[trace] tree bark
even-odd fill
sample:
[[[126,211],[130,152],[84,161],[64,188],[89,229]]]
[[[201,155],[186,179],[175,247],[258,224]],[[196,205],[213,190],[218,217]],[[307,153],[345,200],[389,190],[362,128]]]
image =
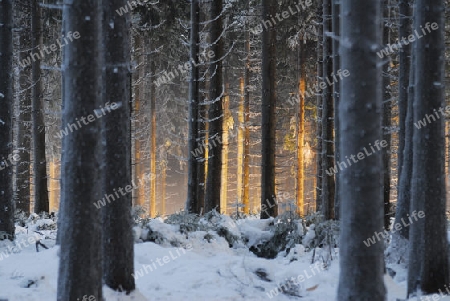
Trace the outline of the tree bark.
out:
[[[100,176],[100,120],[94,121],[63,137],[63,150],[65,154],[62,163],[63,174],[62,183],[63,222],[64,226],[60,229],[64,234],[60,236],[61,248],[58,280],[57,301],[75,301],[84,295],[94,296],[96,300],[102,300],[102,273],[101,240],[101,211],[94,208],[93,203],[99,199],[101,183]],[[63,15],[63,32],[67,35],[69,30],[78,30],[80,37],[64,46],[63,77],[63,124],[76,124],[76,118],[87,117],[96,113],[101,104],[101,83],[103,62],[101,52],[101,4],[93,0],[76,1],[66,0],[64,4]]]
[[[198,175],[198,162],[199,158],[196,157],[196,149],[200,149],[199,140],[199,122],[198,118],[199,112],[199,70],[198,65],[199,43],[199,29],[200,11],[199,0],[191,0],[191,19],[190,56],[191,70],[189,88],[189,110],[188,163],[188,187],[186,207],[186,211],[199,214],[198,186],[200,185]]]
[[[103,5],[103,21],[105,53],[105,77],[104,106],[110,105],[113,110],[105,115],[102,120],[102,139],[104,143],[103,156],[105,162],[102,183],[103,190],[101,198],[111,194],[120,197],[102,207],[103,237],[103,278],[106,285],[114,290],[130,292],[136,288],[133,275],[134,269],[134,242],[132,229],[133,223],[131,213],[132,203],[131,186],[131,164],[130,109],[131,102],[130,93],[131,89],[130,82],[131,77],[130,68],[130,45],[129,32],[130,26],[129,15],[119,16],[114,10],[126,5],[126,0],[113,0]]]
[[[214,54],[213,60],[210,64],[209,71],[210,78],[209,97],[210,104],[208,117],[209,121],[209,130],[208,140],[209,152],[206,187],[205,194],[205,213],[215,209],[221,213],[220,202],[221,180],[222,156],[222,142],[223,104],[223,83],[222,74],[223,44],[222,35],[223,31],[222,16],[222,0],[213,0],[211,4],[211,20],[211,28],[210,32],[211,50]]]
[[[13,139],[12,135],[13,99],[13,69],[12,65],[13,57],[13,50],[12,29],[13,25],[12,0],[2,0],[0,4],[0,64],[3,70],[0,74],[0,100],[2,104],[2,108],[0,111],[0,118],[3,122],[0,125],[0,157],[3,158],[11,158],[13,149],[12,145]],[[14,211],[15,205],[13,199],[13,167],[9,165],[11,162],[9,160],[0,162],[0,191],[4,192],[0,200],[0,233],[5,232],[9,239],[12,241],[15,235],[14,216]],[[0,238],[3,239],[2,234]]]
[[[376,53],[374,45],[380,46],[382,41],[381,26],[381,1],[362,2],[358,0],[341,1],[341,41],[345,41],[340,47],[342,70],[348,70],[351,78],[341,81],[341,100],[339,105],[340,135],[340,156],[356,155],[382,137],[382,118],[381,113],[382,101],[381,62]],[[371,154],[350,167],[342,170],[340,185],[341,201],[340,267],[341,271],[339,282],[337,301],[357,300],[366,301],[386,301],[386,291],[383,280],[384,268],[384,244],[382,240],[368,247],[363,242],[370,238],[377,232],[383,232],[382,152],[371,152]]]
[[[334,37],[332,41],[333,63],[332,61],[333,69],[333,74],[338,74],[338,70],[340,70],[339,38],[340,36],[340,0],[332,0],[332,31]],[[338,113],[340,94],[340,86],[338,82],[333,85],[334,118],[334,159],[335,163],[340,162],[339,141],[340,128],[339,123],[339,111]],[[339,188],[340,172],[335,175],[335,187],[334,210],[334,219],[339,220],[340,195]]]
[[[408,296],[414,295],[419,289],[426,294],[439,293],[449,282],[449,272],[446,210],[445,165],[445,132],[444,121],[445,117],[444,84],[444,0],[433,0],[429,1],[417,0],[417,8],[414,18],[414,31],[421,33],[423,27],[427,34],[416,40],[414,44],[415,71],[414,84],[415,89],[414,98],[414,120],[415,125],[413,137],[413,169],[411,181],[411,203],[410,216],[412,220],[410,232],[410,257],[408,274]],[[425,217],[418,219],[414,219],[415,213],[423,210]],[[423,127],[417,127],[417,122],[424,120],[429,122]]]
[[[47,175],[45,145],[45,125],[43,111],[44,110],[43,103],[41,72],[40,65],[41,61],[39,56],[32,64],[32,125],[33,147],[33,167],[34,189],[34,212],[37,213],[44,212],[49,212],[48,180]],[[38,52],[42,43],[41,14],[41,9],[38,0],[31,0],[31,12],[32,48],[34,52]]]
[[[323,178],[322,179],[322,210],[323,215],[326,220],[334,219],[334,210],[335,188],[334,175],[327,175],[326,171],[334,166],[333,121],[334,108],[333,107],[332,86],[326,83],[326,87],[323,89],[322,102],[322,167],[321,165]],[[332,51],[332,40],[327,34],[332,31],[331,6],[331,0],[323,0],[323,73],[323,79],[331,76],[333,70]]]
[[[262,124],[261,128],[262,132],[262,153],[261,164],[262,168],[261,173],[261,219],[266,219],[270,217],[276,217],[278,214],[278,205],[276,200],[275,181],[275,151],[276,141],[275,137],[276,123],[275,108],[276,110],[276,24],[272,24],[268,28],[263,30],[262,37],[262,110]],[[263,21],[269,20],[276,12],[277,2],[274,0],[262,0],[262,17]]]

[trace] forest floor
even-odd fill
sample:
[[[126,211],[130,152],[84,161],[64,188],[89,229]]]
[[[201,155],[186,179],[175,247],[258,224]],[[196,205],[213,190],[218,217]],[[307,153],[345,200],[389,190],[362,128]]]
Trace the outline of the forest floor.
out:
[[[273,259],[260,258],[244,247],[230,248],[225,238],[212,235],[206,240],[204,231],[191,232],[182,247],[173,247],[152,242],[135,243],[135,267],[136,291],[128,296],[114,292],[104,286],[104,296],[106,301],[121,300],[156,300],[179,301],[188,300],[211,301],[240,300],[289,300],[322,301],[335,300],[339,276],[339,249],[334,249],[330,252],[318,248],[308,251],[299,244],[288,253],[283,252]],[[12,254],[6,253],[8,245],[5,241],[0,242],[0,300],[17,301],[32,301],[56,300],[58,266],[59,262],[59,247],[54,245],[54,231],[41,230],[37,231],[48,238],[41,241],[50,249],[40,248],[38,253],[34,244],[22,244],[20,248],[16,247]],[[388,293],[388,301],[405,300],[405,271],[395,267],[397,273],[394,280],[385,274],[385,282]],[[27,240],[31,242],[36,238],[32,228],[17,227],[17,241]],[[413,298],[409,300],[450,300],[450,297],[434,299],[422,299]],[[257,236],[257,229],[253,227],[251,236]],[[79,300],[93,300],[86,297],[80,296]],[[315,264],[311,264],[314,255]]]

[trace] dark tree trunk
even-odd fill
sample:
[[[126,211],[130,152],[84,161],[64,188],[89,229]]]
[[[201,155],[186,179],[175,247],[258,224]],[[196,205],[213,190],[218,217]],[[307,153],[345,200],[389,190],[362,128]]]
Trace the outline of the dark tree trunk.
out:
[[[60,238],[61,243],[58,282],[57,301],[75,301],[84,295],[94,296],[96,300],[102,300],[102,268],[101,241],[101,213],[92,205],[100,198],[101,186],[100,171],[101,166],[100,157],[100,120],[96,119],[63,137],[64,162],[62,160],[62,181],[61,202],[63,202],[62,230],[64,234]],[[64,4],[63,15],[63,31],[67,36],[69,29],[78,31],[80,37],[75,39],[63,48],[64,53],[63,70],[63,124],[76,124],[76,118],[85,117],[95,114],[99,110],[101,103],[102,66],[101,43],[101,6],[99,2],[93,0],[75,1],[66,0]]]
[[[103,277],[106,285],[115,290],[129,292],[135,289],[135,284],[133,275],[134,269],[134,242],[132,229],[133,223],[131,215],[132,199],[131,190],[131,166],[130,107],[131,100],[130,95],[130,45],[129,32],[130,26],[129,15],[120,16],[114,11],[119,7],[126,6],[126,0],[114,0],[104,4],[103,8],[104,16],[103,26],[104,32],[105,62],[106,67],[105,79],[104,106],[110,105],[113,110],[103,117],[102,132],[104,144],[103,157],[105,161],[102,186],[103,190],[101,197],[111,194],[117,194],[116,189],[120,192],[119,198],[107,204],[102,208],[103,234]]]
[[[316,96],[316,106],[317,114],[316,118],[317,122],[317,130],[316,138],[317,142],[316,161],[317,166],[316,185],[316,211],[321,211],[322,206],[321,202],[322,198],[322,183],[323,179],[322,158],[322,154],[323,150],[322,145],[322,121],[321,123],[322,115],[322,94],[320,91]],[[319,35],[317,42],[317,82],[321,81],[323,77],[323,45],[321,37]],[[322,0],[319,0],[317,11],[317,16],[318,32],[321,36],[323,34],[323,22],[322,24],[323,16],[323,11]]]
[[[445,106],[444,95],[444,0],[433,0],[429,1],[417,0],[416,4],[417,9],[414,18],[414,28],[416,32],[422,32],[423,27],[426,33],[416,40],[414,44],[415,72],[414,114],[413,120],[416,124],[425,118],[428,122],[425,127],[414,128],[413,141],[413,170],[411,182],[411,206],[410,215],[413,221],[410,227],[410,257],[408,274],[408,296],[413,295],[419,289],[426,294],[437,293],[449,284],[449,272],[446,209],[445,166],[445,143],[444,110]],[[416,221],[413,217],[420,209],[424,211],[425,217],[421,218]]]
[[[332,30],[335,37],[332,41],[333,57],[333,74],[337,75],[340,68],[339,42],[338,38],[340,34],[340,10],[339,12],[340,4],[340,0],[332,0]],[[339,143],[339,135],[340,131],[339,122],[339,113],[338,113],[340,93],[340,87],[339,83],[335,83],[333,86],[334,91],[333,95],[334,107],[334,159],[335,163],[340,162]],[[339,185],[340,173],[336,173],[335,176],[334,216],[337,221],[339,218],[339,208],[340,200]]]
[[[383,140],[387,141],[388,145],[391,146],[391,114],[392,106],[389,67],[389,63],[388,61],[384,63],[382,70],[383,74]],[[391,177],[390,168],[390,162],[391,158],[390,153],[390,147],[383,148],[383,170],[384,168],[383,185],[384,211],[384,228],[389,231],[390,225],[390,219],[391,215],[390,210],[390,175]],[[383,9],[384,13],[383,30],[383,45],[386,45],[390,43],[389,36],[390,38],[390,15],[389,0],[384,0],[382,4],[384,4]]]
[[[213,0],[211,4],[211,19],[212,19],[210,32],[211,50],[214,54],[209,69],[210,80],[209,95],[210,106],[209,109],[209,133],[208,137],[209,153],[207,176],[205,195],[205,213],[215,209],[221,213],[220,202],[221,180],[222,156],[222,143],[223,103],[223,80],[222,76],[223,42],[222,36],[223,32],[222,15],[222,0]]]
[[[346,42],[340,46],[341,67],[349,72],[351,79],[341,80],[341,98],[339,110],[340,130],[340,152],[342,156],[357,155],[382,137],[382,118],[381,114],[382,100],[381,61],[376,54],[374,45],[381,46],[382,41],[381,26],[381,1],[362,2],[358,0],[341,1],[341,40]],[[368,247],[363,242],[372,237],[374,233],[383,231],[382,155],[380,151],[371,153],[350,167],[342,170],[340,185],[341,201],[340,267],[341,271],[339,282],[337,301],[357,300],[386,301],[386,291],[383,280],[384,264],[384,244],[382,240]]]
[[[332,93],[333,89],[332,85],[326,84],[326,86],[323,90],[322,99],[322,159],[322,192],[322,214],[326,220],[334,219],[334,210],[335,188],[334,175],[327,175],[326,171],[335,166],[334,165],[333,128],[333,115],[334,111],[333,104],[333,97]],[[333,70],[332,51],[332,40],[328,35],[332,30],[331,8],[332,8],[331,0],[323,0],[323,53],[323,78],[330,77]]]
[[[278,206],[275,195],[275,151],[276,141],[275,137],[276,123],[276,117],[275,113],[276,105],[276,25],[274,24],[263,30],[262,37],[262,111],[262,136],[261,167],[261,218],[266,219],[270,217],[274,217],[278,215]],[[277,8],[277,2],[274,0],[262,0],[262,20],[268,20],[275,15]]]
[[[13,52],[12,29],[13,25],[12,8],[12,0],[2,0],[0,4],[0,66],[2,66],[2,72],[0,72],[0,100],[2,104],[2,108],[0,111],[0,118],[3,122],[0,125],[0,157],[8,160],[0,162],[0,189],[3,193],[0,199],[0,239],[3,239],[2,232],[5,232],[9,239],[13,240],[15,235],[14,218],[14,212],[13,191],[12,187],[13,171],[10,160],[13,148],[12,145],[13,140],[12,133],[13,101],[13,70],[12,66]],[[5,163],[9,163],[7,167]]]
[[[409,85],[413,83],[410,79],[414,74],[411,70],[411,44],[409,43],[401,48],[399,55],[400,64],[399,71],[399,94],[398,98],[399,106],[399,137],[398,160],[398,194],[396,207],[395,220],[394,224],[401,223],[402,219],[407,220],[407,214],[409,214],[410,202],[410,185],[412,173],[412,157],[413,113],[413,87],[408,94]],[[399,4],[400,25],[399,30],[399,37],[406,37],[410,35],[412,31],[411,26],[411,10],[412,0],[401,0]],[[398,232],[394,233],[392,242],[397,245],[401,238],[408,239],[409,235],[409,227],[403,227]]]
[[[49,201],[47,181],[47,176],[45,146],[45,128],[44,115],[41,74],[40,65],[41,61],[39,57],[32,64],[32,125],[33,147],[33,167],[34,189],[34,213],[49,212]],[[34,52],[38,52],[42,43],[41,15],[41,11],[38,0],[31,0],[31,10],[32,49]]]
[[[198,65],[199,43],[199,26],[200,8],[198,0],[191,0],[191,20],[190,53],[191,70],[189,88],[189,111],[188,164],[188,187],[186,209],[188,212],[197,213],[199,214],[199,202],[198,189],[200,184],[205,181],[199,181],[198,173],[200,173],[198,161],[202,159],[196,157],[196,149],[200,149],[199,128],[199,101],[199,70]]]
[[[31,88],[32,62],[38,56],[34,50],[30,51],[31,47],[31,20],[28,16],[31,12],[31,5],[30,1],[16,1],[14,4],[17,16],[19,43],[19,65],[18,80],[19,84],[18,91],[18,109],[16,141],[17,149],[20,159],[16,164],[16,171],[15,200],[16,208],[26,213],[30,213],[30,168],[31,162],[30,158],[31,142]],[[32,59],[31,54],[36,54]]]

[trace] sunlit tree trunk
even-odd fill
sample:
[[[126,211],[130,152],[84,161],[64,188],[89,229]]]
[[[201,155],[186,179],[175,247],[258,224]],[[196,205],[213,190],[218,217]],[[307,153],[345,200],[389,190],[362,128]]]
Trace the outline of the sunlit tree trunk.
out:
[[[0,118],[3,122],[0,125],[0,154],[1,158],[10,158],[13,149],[12,144],[13,140],[12,133],[13,103],[13,68],[12,64],[13,58],[13,48],[12,31],[13,25],[12,0],[2,0],[0,3],[0,65],[4,69],[0,73],[0,100],[2,104],[2,108],[0,111]],[[15,206],[13,200],[13,170],[12,166],[6,167],[4,161],[0,166],[3,170],[0,173],[0,190],[4,193],[0,199],[0,233],[5,232],[10,240],[14,239],[15,232],[14,219],[14,210]]]
[[[224,116],[222,120],[223,120],[222,153],[222,158],[221,181],[221,197],[220,201],[221,201],[220,207],[222,213],[227,214],[227,209],[228,187],[228,164],[229,142],[229,120],[230,116],[229,105],[229,84],[227,81],[225,84],[225,92],[223,102],[224,107],[223,108],[223,112]]]
[[[92,296],[97,300],[102,300],[101,214],[101,210],[95,208],[93,204],[100,198],[101,177],[100,173],[101,165],[100,149],[101,145],[100,120],[96,119],[87,126],[82,127],[64,136],[63,140],[62,183],[61,199],[63,210],[63,222],[59,228],[63,233],[60,237],[60,255],[57,294],[57,301],[77,301],[83,295]],[[64,53],[63,70],[63,124],[76,123],[76,118],[93,114],[100,108],[102,98],[101,94],[103,58],[102,54],[101,17],[101,6],[99,2],[94,0],[87,0],[79,1],[65,0],[63,11],[63,32],[67,33],[69,28],[79,31],[80,39],[75,39],[63,48]]]
[[[244,207],[244,213],[249,214],[250,210],[249,193],[250,185],[249,187],[250,165],[250,132],[249,128],[250,118],[250,94],[249,90],[250,78],[250,35],[248,31],[246,31],[245,36],[245,51],[246,57],[244,75],[244,84],[243,88],[244,98],[244,113],[243,152],[243,177],[242,186],[243,184],[242,200]]]
[[[33,147],[33,161],[34,195],[34,212],[39,213],[43,211],[49,212],[49,202],[47,174],[45,148],[45,127],[43,111],[43,100],[41,74],[41,70],[40,65],[41,61],[39,56],[32,64],[32,125]],[[38,0],[31,0],[31,26],[32,34],[31,38],[32,42],[32,50],[35,52],[39,52],[42,41],[41,16],[41,9]]]
[[[305,207],[304,196],[304,171],[305,167],[304,160],[304,140],[305,118],[305,102],[306,80],[306,55],[305,49],[306,45],[306,41],[301,40],[299,45],[300,55],[300,68],[299,81],[298,92],[299,102],[297,118],[297,194],[297,211],[300,216],[302,216],[305,214],[304,205]]]
[[[316,95],[316,119],[317,123],[316,132],[316,158],[316,199],[315,197],[316,205],[316,211],[321,211],[322,189],[323,176],[322,163],[322,154],[323,150],[322,145],[322,125],[321,121],[322,117],[322,92],[318,92]],[[323,76],[323,51],[321,35],[317,40],[317,84],[322,80]],[[318,4],[317,13],[317,17],[318,31],[319,35],[323,34],[323,21],[322,23],[323,15],[323,11],[322,0],[319,0]]]
[[[340,44],[341,66],[343,70],[348,70],[350,79],[340,81],[341,95],[339,107],[340,132],[340,152],[342,156],[356,155],[382,137],[382,86],[381,61],[375,52],[382,43],[381,20],[382,22],[381,1],[363,2],[359,0],[341,1],[341,41],[347,41]],[[384,241],[380,240],[369,246],[362,242],[372,237],[374,233],[383,232],[382,152],[373,152],[348,168],[342,170],[340,185],[341,200],[340,225],[340,272],[337,301],[361,300],[386,301],[386,290],[383,279],[384,269]]]
[[[275,108],[276,110],[276,30],[276,26],[274,24],[263,30],[262,37],[262,65],[261,69],[262,77],[262,123],[261,128],[262,132],[261,171],[261,218],[264,219],[271,217],[276,217],[278,214],[278,205],[276,201],[275,174],[275,155],[276,141],[275,137],[276,123]],[[262,20],[268,20],[275,15],[278,3],[274,0],[262,0]]]

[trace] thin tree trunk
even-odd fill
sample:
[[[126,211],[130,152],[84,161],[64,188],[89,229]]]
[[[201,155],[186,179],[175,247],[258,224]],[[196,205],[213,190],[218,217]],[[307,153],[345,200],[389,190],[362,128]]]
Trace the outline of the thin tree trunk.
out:
[[[157,136],[156,125],[156,92],[155,85],[151,85],[150,92],[150,103],[151,125],[150,138],[151,138],[150,161],[150,174],[151,178],[150,183],[150,216],[155,218],[156,214],[156,163],[156,143],[157,139],[156,134]],[[153,59],[150,64],[151,64],[151,76],[154,77],[156,76],[156,67]]]
[[[332,0],[332,30],[334,37],[332,41],[333,63],[333,74],[338,74],[340,67],[339,41],[340,31],[340,0]],[[340,150],[339,141],[340,128],[339,125],[339,114],[338,110],[339,106],[340,90],[340,86],[338,82],[333,85],[334,118],[334,160],[336,165],[341,160],[340,155],[339,148]],[[334,211],[334,218],[339,221],[340,205],[340,197],[339,186],[340,174],[339,172],[335,174],[335,188]]]
[[[223,43],[222,36],[223,32],[222,15],[222,0],[213,0],[211,4],[211,19],[212,19],[210,32],[211,50],[214,54],[213,60],[210,64],[209,71],[210,78],[209,97],[210,104],[208,117],[209,123],[209,130],[208,145],[210,146],[209,153],[207,176],[205,195],[205,213],[215,209],[219,212],[222,211],[220,207],[221,176],[222,160],[222,142],[223,104],[223,83],[222,75]]]
[[[324,174],[322,168],[322,154],[323,150],[322,145],[322,125],[321,121],[322,117],[322,94],[320,91],[316,96],[316,108],[317,112],[316,116],[317,124],[316,132],[317,130],[316,138],[317,142],[316,161],[316,169],[317,173],[316,180],[316,211],[320,211],[322,207],[321,205],[322,195],[322,183]],[[323,48],[321,36],[319,36],[317,42],[317,82],[321,81],[323,77]],[[319,34],[323,34],[323,21],[322,23],[323,15],[323,11],[322,0],[319,0],[318,4],[317,13],[317,18],[318,30]]]
[[[189,88],[189,111],[188,162],[188,187],[186,209],[188,212],[199,213],[198,186],[200,185],[198,175],[198,162],[199,158],[196,157],[196,149],[199,149],[199,115],[199,70],[198,65],[199,43],[199,29],[200,11],[199,0],[191,0],[191,19],[190,54],[191,70]]]
[[[300,66],[299,81],[298,92],[299,102],[297,118],[297,194],[297,211],[300,216],[304,216],[305,212],[304,208],[305,204],[304,199],[304,180],[305,182],[304,171],[305,167],[304,162],[304,139],[305,117],[305,107],[306,75],[306,41],[302,40],[301,39],[299,47],[300,54],[299,55]]]
[[[227,214],[228,185],[228,164],[229,142],[229,129],[228,122],[230,117],[229,106],[229,87],[228,78],[229,77],[225,76],[225,90],[223,102],[224,105],[223,110],[224,117],[223,118],[223,123],[222,127],[223,127],[222,137],[223,141],[222,146],[222,158],[221,181],[221,203],[220,207],[221,209],[221,213]]]
[[[342,301],[354,300],[375,301],[386,301],[386,290],[383,279],[384,269],[384,244],[381,240],[372,245],[368,246],[362,243],[375,234],[383,231],[382,159],[381,152],[374,152],[350,167],[342,170],[340,185],[341,200],[340,227],[340,274],[337,300]],[[341,67],[348,72],[352,80],[341,80],[341,100],[339,105],[340,123],[341,132],[340,137],[340,155],[356,155],[382,137],[381,117],[382,97],[381,62],[377,55],[373,45],[381,45],[382,41],[381,26],[382,15],[380,1],[363,2],[359,0],[348,0],[341,3],[340,15],[343,16],[341,23],[341,40],[347,42],[340,45]]]
[[[15,205],[13,199],[13,169],[10,161],[13,149],[12,145],[13,139],[12,135],[13,99],[13,69],[12,65],[13,57],[13,48],[12,31],[13,23],[12,0],[2,0],[0,4],[0,64],[3,70],[0,74],[0,99],[3,105],[0,111],[0,118],[3,122],[0,125],[0,157],[8,160],[2,161],[0,167],[2,169],[0,173],[0,191],[4,192],[0,200],[0,239],[3,239],[2,232],[5,232],[9,239],[13,240],[15,235],[14,216],[14,211]],[[7,167],[5,163],[9,163]]]
[[[88,125],[78,129],[63,137],[63,151],[65,155],[62,164],[62,200],[64,225],[60,230],[65,234],[60,236],[61,245],[57,297],[57,301],[75,301],[84,295],[93,296],[97,300],[102,300],[102,271],[101,240],[101,213],[92,204],[100,198],[101,181],[99,172],[100,166],[100,121],[96,119]],[[93,0],[75,1],[65,0],[63,14],[63,33],[68,34],[67,29],[75,29],[79,32],[80,38],[74,40],[63,48],[64,53],[63,70],[63,124],[76,124],[76,118],[92,116],[100,108],[101,102],[102,67],[103,63],[101,52],[101,7],[99,2]]]
[[[335,188],[334,175],[326,175],[326,171],[335,166],[334,165],[333,126],[333,115],[334,113],[332,91],[333,89],[331,85],[326,84],[325,88],[323,89],[322,110],[322,173],[322,212],[325,220],[334,219],[334,210]],[[333,70],[332,51],[332,41],[328,34],[332,30],[331,13],[331,0],[323,0],[323,78],[330,77]]]
[[[250,185],[249,187],[250,165],[250,132],[249,128],[250,118],[250,94],[249,90],[250,78],[250,35],[248,31],[246,31],[245,36],[245,52],[246,56],[244,76],[244,138],[243,145],[244,147],[243,152],[244,156],[243,161],[243,187],[242,200],[244,207],[243,209],[245,214],[249,214],[250,210],[249,193]]]
[[[49,212],[49,202],[46,161],[45,148],[45,127],[43,111],[43,102],[42,87],[40,63],[42,63],[39,56],[32,64],[32,125],[33,147],[33,161],[34,195],[34,212],[37,213],[44,212]],[[41,11],[38,0],[31,0],[31,11],[32,49],[34,52],[38,52],[42,43],[41,15]]]
[[[113,110],[103,117],[102,132],[104,144],[103,157],[105,161],[103,177],[103,186],[102,197],[108,195],[118,195],[117,189],[120,193],[119,198],[108,204],[103,208],[102,222],[103,226],[103,277],[106,285],[114,290],[130,292],[136,288],[133,275],[134,267],[134,242],[132,230],[133,223],[131,215],[132,202],[131,167],[130,106],[131,102],[130,93],[131,89],[130,82],[131,77],[130,68],[130,48],[129,31],[130,23],[128,15],[120,16],[114,10],[127,4],[125,0],[113,0],[103,5],[104,19],[103,23],[105,52],[105,88],[104,102],[110,106]]]

